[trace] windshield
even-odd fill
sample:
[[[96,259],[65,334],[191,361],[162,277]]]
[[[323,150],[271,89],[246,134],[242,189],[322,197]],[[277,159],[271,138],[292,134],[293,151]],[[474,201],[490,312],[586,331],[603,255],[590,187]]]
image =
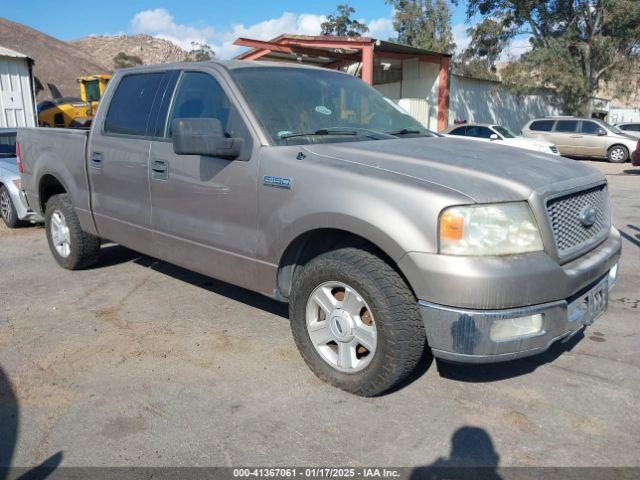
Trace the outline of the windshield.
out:
[[[85,81],[86,101],[90,102],[95,101],[100,101],[100,93],[99,82],[96,78],[96,80]]]
[[[287,145],[355,141],[413,136],[436,136],[392,101],[373,88],[354,77],[329,70],[277,67],[238,68],[231,72],[262,126],[276,145]]]
[[[16,155],[16,142],[17,132],[11,132],[9,133],[0,133],[0,156],[4,157],[8,156],[12,156],[12,157]]]
[[[512,139],[510,138],[515,138],[518,136],[517,135],[506,127],[497,125],[492,126],[492,128],[501,135],[505,138]]]

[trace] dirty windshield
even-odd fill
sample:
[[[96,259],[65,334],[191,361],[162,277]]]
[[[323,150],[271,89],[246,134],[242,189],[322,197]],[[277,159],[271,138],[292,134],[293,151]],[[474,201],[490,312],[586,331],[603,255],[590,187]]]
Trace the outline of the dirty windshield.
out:
[[[352,76],[327,70],[279,67],[236,68],[233,75],[264,129],[277,145],[284,145],[389,139],[422,136],[435,136],[401,108],[373,88]]]

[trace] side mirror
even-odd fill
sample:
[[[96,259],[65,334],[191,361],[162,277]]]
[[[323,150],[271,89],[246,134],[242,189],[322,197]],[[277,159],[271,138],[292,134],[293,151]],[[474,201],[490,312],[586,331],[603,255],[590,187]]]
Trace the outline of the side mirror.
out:
[[[599,128],[597,132],[597,135],[600,136],[606,136],[607,134],[606,130],[602,128]]]
[[[500,139],[498,135],[494,133],[490,135],[489,139],[493,141],[494,140],[498,140]]]
[[[233,160],[240,155],[243,144],[243,139],[239,138],[226,138],[221,123],[218,119],[212,118],[183,118],[172,121],[172,140],[174,152],[180,155],[199,155],[217,157]]]

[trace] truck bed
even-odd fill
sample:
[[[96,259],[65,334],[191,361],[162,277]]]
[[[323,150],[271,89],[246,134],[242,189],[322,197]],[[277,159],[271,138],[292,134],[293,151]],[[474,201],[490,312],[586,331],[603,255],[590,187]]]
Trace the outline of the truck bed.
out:
[[[71,197],[76,210],[85,214],[90,213],[90,200],[86,167],[86,150],[90,131],[74,129],[32,128],[19,128],[17,139],[20,145],[22,161],[24,169],[22,176],[22,186],[26,193],[30,207],[39,213],[43,214],[39,198],[42,182],[46,180],[47,172],[54,173]]]

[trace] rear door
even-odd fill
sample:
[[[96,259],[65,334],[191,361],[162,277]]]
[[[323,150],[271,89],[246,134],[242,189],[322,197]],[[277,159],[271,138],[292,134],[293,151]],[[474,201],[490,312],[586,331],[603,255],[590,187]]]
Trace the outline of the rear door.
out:
[[[257,242],[257,210],[258,158],[252,146],[259,144],[254,139],[243,116],[232,99],[233,95],[224,79],[211,70],[194,70],[181,72],[172,100],[166,109],[169,113],[159,123],[164,131],[161,138],[154,139],[150,147],[152,224],[156,249],[160,257],[187,268],[242,286],[255,285],[256,265],[254,260]],[[217,118],[221,123],[227,137],[241,137],[244,141],[242,154],[235,160],[205,156],[175,154],[171,140],[171,122],[179,118]]]
[[[557,120],[551,136],[550,141],[555,144],[562,155],[580,155],[579,151],[581,150],[582,140],[582,136],[578,130],[579,120]]]
[[[91,136],[88,154],[88,169],[91,188],[92,209],[97,228],[100,236],[152,255],[151,212],[148,171],[148,160],[151,143],[148,128],[157,94],[162,89],[164,72],[154,72],[134,73],[123,76],[108,101],[108,110],[98,119]]]

